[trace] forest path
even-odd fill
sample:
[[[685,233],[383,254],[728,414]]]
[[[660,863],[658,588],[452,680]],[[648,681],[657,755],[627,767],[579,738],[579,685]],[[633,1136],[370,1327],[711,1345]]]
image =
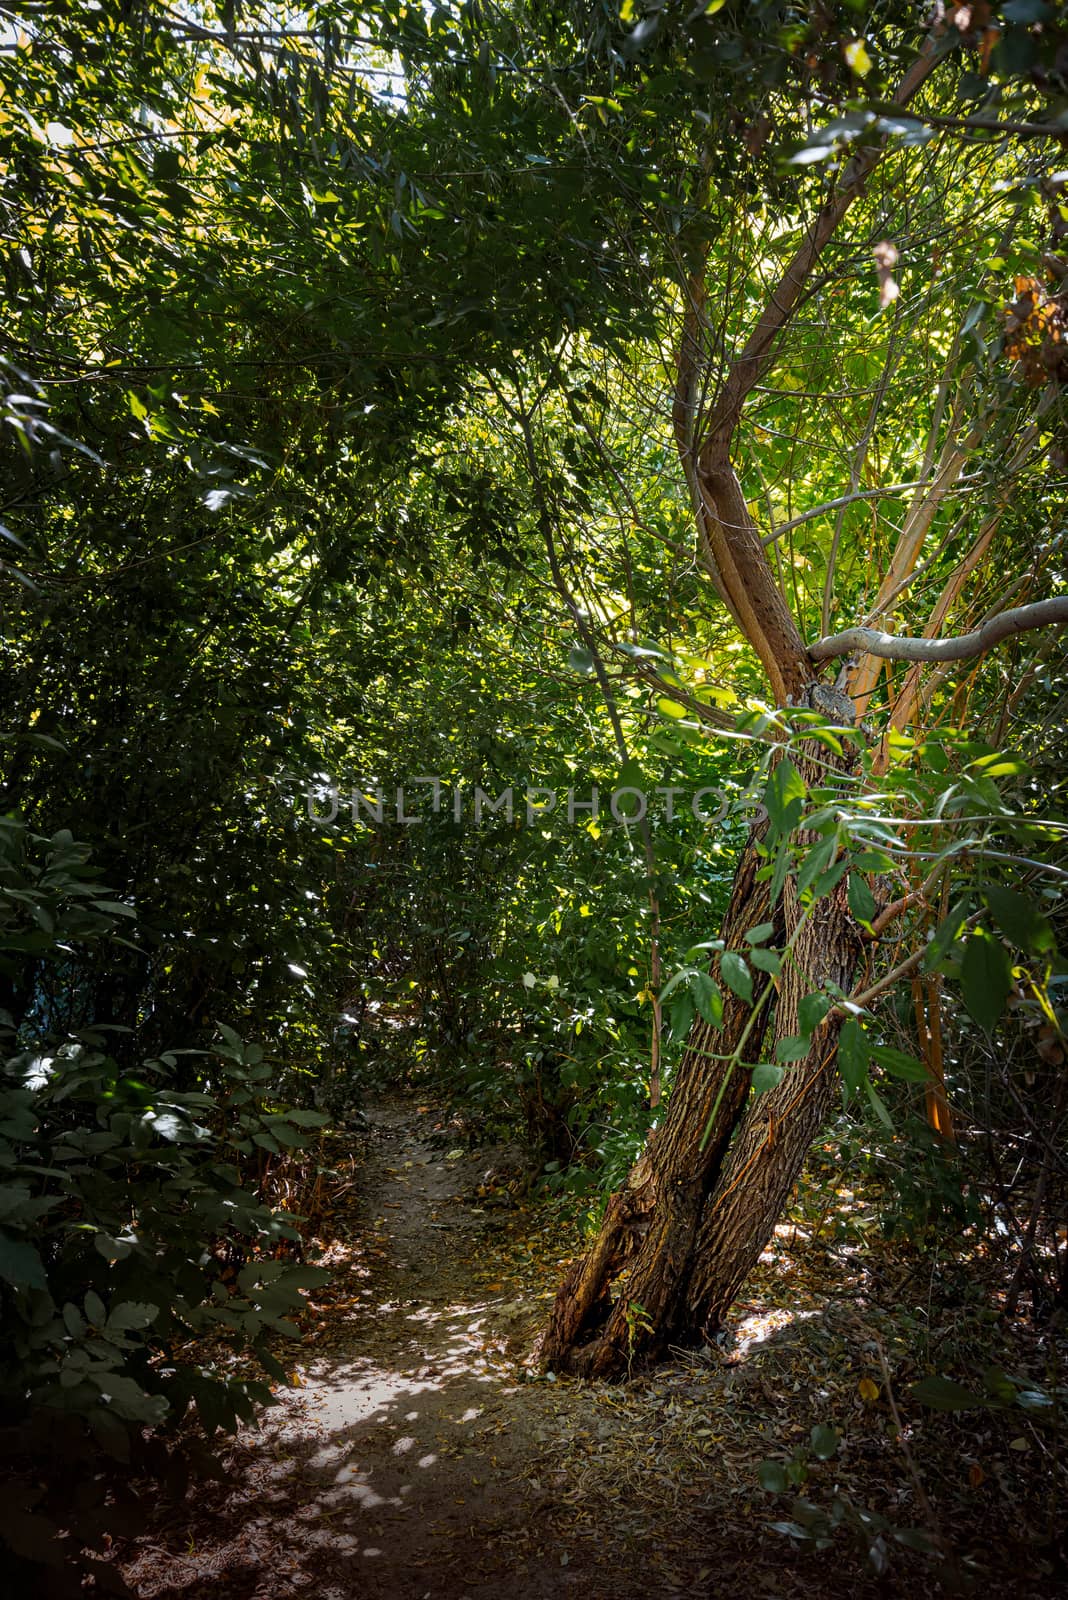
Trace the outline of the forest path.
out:
[[[504,1185],[515,1151],[461,1148],[436,1108],[397,1096],[377,1102],[353,1142],[360,1152],[331,1285],[313,1300],[293,1370],[299,1387],[282,1393],[260,1432],[241,1435],[231,1454],[228,1486],[204,1485],[178,1514],[161,1510],[154,1533],[123,1571],[140,1600],[278,1600],[313,1594],[319,1600],[527,1600],[582,1594],[585,1600],[669,1600],[746,1591],[787,1597],[804,1593],[804,1573],[790,1573],[789,1546],[763,1533],[765,1507],[753,1474],[776,1404],[760,1374],[712,1355],[619,1388],[535,1379],[520,1364],[562,1268],[559,1224],[550,1207],[517,1207]]]

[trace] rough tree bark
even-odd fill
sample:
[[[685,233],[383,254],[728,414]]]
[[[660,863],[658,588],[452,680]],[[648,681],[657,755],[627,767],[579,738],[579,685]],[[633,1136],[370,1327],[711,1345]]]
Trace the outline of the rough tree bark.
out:
[[[668,1335],[674,1330],[685,1294],[694,1247],[708,1192],[718,1173],[749,1087],[747,1072],[737,1071],[728,1083],[716,1057],[733,1052],[752,1013],[749,1004],[727,992],[721,1029],[699,1019],[694,1023],[674,1083],[666,1116],[620,1190],[611,1198],[597,1240],[589,1253],[574,1265],[560,1289],[540,1350],[543,1361],[590,1376],[605,1375],[630,1353],[635,1335],[630,1306],[641,1304],[644,1318]],[[768,919],[769,885],[755,877],[762,860],[757,849],[766,827],[754,827],[737,870],[722,932],[727,948],[738,946],[747,930]],[[751,1049],[759,1048],[771,1005],[771,986],[766,980],[754,996],[759,1011],[748,1042]],[[609,1306],[610,1285],[628,1267],[628,1291]]]
[[[749,1065],[773,1054],[771,1041],[799,1034],[798,1009],[802,997],[832,982],[845,988],[852,979],[861,947],[840,887],[804,915],[790,879],[773,909],[760,846],[768,825],[754,829],[738,866],[721,932],[726,951],[743,949],[747,931],[772,919],[778,946],[793,939],[793,960],[786,963],[777,986],[760,975],[751,1004],[726,991],[722,1027],[694,1022],[664,1117],[622,1188],[612,1197],[593,1248],[575,1263],[560,1288],[548,1325],[539,1342],[539,1359],[546,1365],[590,1378],[618,1375],[637,1355],[654,1356],[671,1344],[714,1329],[763,1249],[830,1103],[835,1079],[832,1068],[839,1021],[829,1016],[814,1033],[808,1056],[790,1068],[779,1088],[751,1101]],[[805,743],[797,753],[799,771],[806,784],[829,783],[828,752],[822,745]]]

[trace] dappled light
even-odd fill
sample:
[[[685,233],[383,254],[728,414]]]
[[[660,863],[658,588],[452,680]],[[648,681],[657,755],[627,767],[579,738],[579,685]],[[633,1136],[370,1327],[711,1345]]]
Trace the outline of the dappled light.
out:
[[[1068,1583],[1068,47],[1068,7],[1053,0],[553,0],[171,0],[31,0],[0,8],[0,1450],[0,1573],[16,1600],[699,1600],[1051,1595]]]

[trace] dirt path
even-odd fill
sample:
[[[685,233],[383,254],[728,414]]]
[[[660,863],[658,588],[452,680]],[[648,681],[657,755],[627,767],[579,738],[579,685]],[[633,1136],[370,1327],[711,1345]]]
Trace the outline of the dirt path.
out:
[[[310,1312],[302,1342],[291,1357],[300,1387],[283,1393],[261,1432],[243,1434],[232,1450],[230,1484],[203,1486],[177,1510],[161,1507],[154,1531],[122,1570],[140,1600],[467,1600],[683,1600],[739,1593],[788,1600],[812,1593],[852,1600],[871,1595],[932,1593],[930,1573],[905,1568],[878,1583],[860,1552],[799,1550],[767,1528],[782,1513],[758,1487],[757,1462],[805,1443],[813,1423],[831,1418],[849,1435],[838,1460],[815,1468],[809,1491],[818,1498],[845,1474],[865,1502],[910,1517],[903,1469],[883,1417],[857,1399],[857,1378],[875,1359],[859,1351],[849,1296],[827,1299],[806,1281],[805,1262],[775,1247],[738,1315],[730,1348],[686,1356],[622,1387],[556,1383],[527,1374],[521,1361],[555,1284],[568,1243],[550,1209],[513,1203],[500,1177],[515,1152],[461,1149],[437,1112],[412,1099],[391,1099],[372,1108],[368,1129],[353,1137],[361,1162],[340,1216],[333,1283]]]
[[[125,1575],[140,1596],[229,1596],[260,1600],[314,1592],[318,1600],[495,1600],[583,1593],[586,1597],[697,1593],[674,1585],[650,1591],[648,1566],[629,1586],[619,1564],[633,1536],[622,1526],[609,1549],[568,1500],[573,1484],[563,1459],[577,1432],[608,1435],[593,1394],[531,1377],[521,1365],[558,1265],[547,1265],[536,1212],[514,1208],[494,1179],[515,1152],[457,1148],[431,1107],[400,1098],[378,1103],[357,1139],[366,1149],[350,1226],[358,1247],[334,1267],[334,1292],[302,1344],[294,1372],[302,1387],[284,1394],[259,1435],[247,1436],[235,1450],[236,1494],[206,1488],[188,1527],[161,1529]]]

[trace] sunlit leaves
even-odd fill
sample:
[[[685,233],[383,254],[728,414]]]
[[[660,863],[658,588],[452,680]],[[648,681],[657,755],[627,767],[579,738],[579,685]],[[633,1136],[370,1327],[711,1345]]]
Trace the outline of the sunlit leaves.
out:
[[[846,43],[843,47],[843,54],[851,70],[860,78],[866,77],[872,69],[873,63],[870,55],[863,40],[859,39]]]

